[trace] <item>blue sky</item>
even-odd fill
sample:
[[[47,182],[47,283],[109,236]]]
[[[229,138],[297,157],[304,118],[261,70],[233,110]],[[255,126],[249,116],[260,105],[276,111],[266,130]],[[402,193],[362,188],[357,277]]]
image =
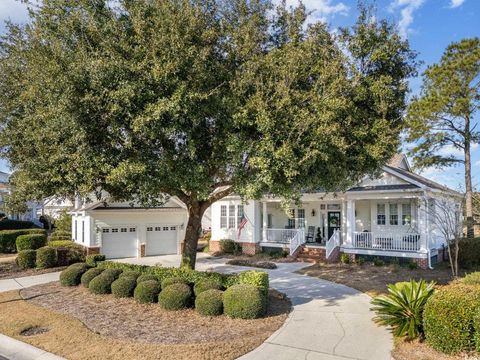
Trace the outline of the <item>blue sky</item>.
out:
[[[421,71],[429,64],[438,62],[446,46],[452,42],[468,37],[480,36],[480,0],[376,0],[377,13],[379,18],[386,18],[397,23],[401,34],[409,40],[411,47],[419,53],[419,59],[424,62]],[[340,26],[348,26],[354,23],[357,13],[357,0],[304,0],[304,4],[312,11],[311,20],[320,20],[327,21],[333,29]],[[459,167],[442,170],[432,169],[425,169],[423,175],[454,188],[463,188],[463,167]],[[14,0],[0,0],[0,32],[4,31],[4,20],[10,19],[15,22],[24,22],[28,19],[26,10],[24,5]],[[472,172],[474,185],[480,186],[480,147],[476,144],[473,148],[473,162]],[[419,91],[422,79],[418,77],[410,81],[413,95]],[[4,160],[0,160],[0,170],[8,172],[8,165]],[[298,0],[287,0],[287,4],[296,4]],[[479,121],[478,114],[475,121]],[[451,148],[444,151],[452,151]]]

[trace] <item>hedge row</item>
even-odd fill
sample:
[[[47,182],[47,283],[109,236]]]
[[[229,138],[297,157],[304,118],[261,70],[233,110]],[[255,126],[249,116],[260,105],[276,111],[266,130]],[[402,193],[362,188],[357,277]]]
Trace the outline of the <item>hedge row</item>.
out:
[[[211,273],[173,268],[164,268],[134,265],[105,261],[100,261],[95,269],[86,264],[82,267],[78,264],[74,264],[62,272],[61,279],[62,284],[68,286],[75,286],[81,283],[88,288],[95,294],[107,294],[112,293],[114,297],[120,298],[133,296],[138,303],[153,303],[158,302],[161,307],[167,310],[178,310],[195,305],[196,310],[202,315],[211,316],[219,315],[223,313],[233,318],[254,319],[264,315],[267,307],[268,277],[266,273],[251,271],[238,274],[227,274]]]
[[[17,265],[23,269],[31,268],[35,267],[41,269],[54,267],[58,264],[57,255],[56,249],[46,246],[45,246],[35,250],[29,249],[25,250],[21,250],[18,254],[16,261]]]
[[[45,230],[37,228],[31,228],[33,229],[11,230],[4,230],[0,231],[0,253],[14,253],[17,251],[16,244],[16,238],[22,235],[33,234],[41,234],[45,235],[46,234]]]
[[[7,219],[5,219],[0,221],[0,230],[8,230],[27,229],[38,228],[34,223],[30,221],[13,220]]]
[[[16,239],[16,247],[17,251],[28,250],[35,250],[47,245],[47,236],[43,234],[26,234],[24,235],[19,235]]]

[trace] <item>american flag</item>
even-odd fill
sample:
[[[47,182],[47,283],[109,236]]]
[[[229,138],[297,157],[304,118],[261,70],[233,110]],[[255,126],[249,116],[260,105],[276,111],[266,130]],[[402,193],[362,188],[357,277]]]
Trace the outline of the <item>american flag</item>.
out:
[[[244,215],[241,219],[241,220],[238,227],[238,232],[237,239],[239,239],[241,234],[242,229],[244,228],[247,223],[248,222],[246,217]]]

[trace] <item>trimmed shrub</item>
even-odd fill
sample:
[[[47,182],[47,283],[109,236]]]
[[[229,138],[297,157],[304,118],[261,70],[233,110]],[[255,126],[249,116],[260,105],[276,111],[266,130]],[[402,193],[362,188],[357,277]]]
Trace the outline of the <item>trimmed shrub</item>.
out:
[[[268,300],[269,280],[268,273],[261,271],[257,271],[251,270],[253,271],[247,271],[239,273],[239,284],[247,284],[257,286],[260,290],[264,298],[265,306]]]
[[[94,278],[101,274],[104,270],[105,269],[94,268],[92,268],[88,270],[81,276],[81,283],[84,287],[88,288],[91,281]]]
[[[147,280],[139,283],[136,287],[134,291],[134,297],[137,302],[142,304],[149,303],[153,303],[157,301],[160,290],[160,285],[158,281],[152,280]]]
[[[80,246],[82,246],[77,244],[71,240],[52,240],[48,241],[48,246],[55,247],[55,248],[62,247]]]
[[[163,288],[158,297],[158,301],[160,305],[163,309],[170,310],[179,310],[190,306],[192,299],[192,293],[191,289],[187,284],[179,283],[174,283]]]
[[[423,334],[423,313],[425,305],[427,301],[434,291],[434,283],[426,283],[423,279],[419,282],[413,281],[393,284],[388,285],[388,295],[381,295],[374,298],[371,302],[373,306],[372,310],[374,310],[377,314],[374,321],[383,325],[391,327],[395,336],[405,336],[410,339],[417,338]]]
[[[418,264],[416,262],[412,261],[411,260],[408,264],[408,268],[411,270],[414,270],[418,268]]]
[[[73,244],[65,247],[56,247],[57,251],[57,262],[58,266],[63,266],[73,264],[71,263],[84,262],[85,260],[85,249],[82,245]],[[50,246],[52,242],[50,242],[49,245]]]
[[[71,236],[71,231],[55,230],[51,235],[51,237],[60,236]]]
[[[85,269],[85,271],[91,268],[87,264],[83,262],[79,262],[77,263],[72,264],[67,268],[78,268]]]
[[[17,251],[28,250],[35,250],[46,245],[47,241],[47,237],[45,235],[39,234],[24,234],[26,235],[21,235],[17,237],[16,241],[16,245]]]
[[[232,318],[251,319],[259,318],[265,314],[266,310],[264,296],[259,288],[256,285],[242,284],[232,286],[225,291],[223,296],[224,308],[224,313]]]
[[[210,289],[200,293],[195,300],[195,307],[196,311],[202,315],[207,316],[217,316],[223,314],[223,292],[219,290],[215,289]]]
[[[4,230],[0,231],[0,253],[16,253],[16,240],[18,236],[28,234],[37,234],[39,233],[44,235],[45,231],[41,229],[36,228],[34,229],[10,230]]]
[[[459,241],[458,263],[461,268],[468,269],[480,267],[480,237],[472,239],[464,238]],[[447,251],[447,248],[444,249]]]
[[[205,291],[213,289],[218,290],[222,290],[222,285],[218,280],[212,279],[205,279],[198,281],[194,286],[194,292],[195,296],[197,296],[201,293]]]
[[[203,279],[216,279],[221,282],[223,287],[226,288],[238,283],[238,274],[223,274],[212,272],[207,272],[191,270],[179,268],[158,267],[154,266],[138,265],[117,262],[109,261],[98,262],[97,266],[103,268],[112,268],[126,270],[132,270],[137,271],[143,274],[147,274],[154,275],[159,282],[167,278],[174,277],[179,277],[185,280],[190,284],[195,283]]]
[[[342,253],[340,257],[340,262],[344,264],[348,264],[350,263],[350,259],[348,254]]]
[[[36,267],[40,269],[49,268],[56,266],[57,262],[57,254],[55,249],[54,248],[47,246],[43,246],[45,247],[42,247],[37,250],[36,263]]]
[[[40,230],[33,222],[29,221],[13,220],[8,219],[4,219],[0,221],[0,230],[10,230],[25,229],[29,229],[36,228]]]
[[[155,275],[149,274],[141,274],[137,279],[137,284],[138,284],[145,281],[157,281],[158,283],[158,279]]]
[[[71,232],[67,231],[54,231],[50,236],[50,241],[61,240],[68,240],[72,241],[72,236]]]
[[[139,272],[131,270],[125,270],[127,271],[123,271],[120,275],[119,278],[126,277],[133,277],[136,281],[141,274]]]
[[[74,264],[61,272],[60,277],[60,281],[61,285],[66,286],[76,286],[80,284],[83,275],[87,272],[88,268],[87,266],[83,266],[76,264]]]
[[[276,269],[277,267],[278,266],[274,263],[269,261],[260,261],[252,259],[233,259],[226,262],[230,265],[253,267],[267,269]]]
[[[16,260],[16,264],[21,268],[24,269],[31,268],[35,268],[36,264],[36,250],[23,250],[18,253]]]
[[[474,272],[466,275],[465,276],[462,280],[463,283],[467,285],[480,285],[480,272]]]
[[[102,274],[102,276],[105,276],[113,279],[112,282],[118,278],[123,271],[119,269],[105,269]]]
[[[97,276],[92,279],[89,284],[89,290],[94,294],[107,294],[111,293],[111,285],[116,279],[112,276],[108,274],[105,274],[106,269],[104,272]]]
[[[228,239],[224,239],[219,242],[221,252],[227,254],[237,254],[241,253],[242,249],[241,250],[241,245],[233,240]]]
[[[111,291],[113,296],[117,298],[124,298],[133,296],[134,289],[136,288],[136,279],[135,277],[127,276],[123,276],[121,277],[120,277],[111,284]]]
[[[385,264],[384,260],[383,260],[379,258],[374,258],[373,262],[374,266],[381,267],[385,265]]]
[[[167,278],[162,281],[161,282],[161,288],[163,289],[171,285],[176,284],[184,284],[188,285],[190,283],[184,279],[180,277],[169,277],[171,278]]]
[[[474,327],[474,319],[480,309],[480,286],[470,286],[460,283],[456,283],[438,289],[434,294],[427,302],[423,315],[424,321],[424,329],[426,341],[430,345],[437,350],[448,354],[452,354],[472,350],[475,344]]]
[[[91,254],[93,255],[88,255],[85,257],[85,261],[89,266],[96,267],[98,262],[103,261],[105,261],[105,255],[95,254]]]

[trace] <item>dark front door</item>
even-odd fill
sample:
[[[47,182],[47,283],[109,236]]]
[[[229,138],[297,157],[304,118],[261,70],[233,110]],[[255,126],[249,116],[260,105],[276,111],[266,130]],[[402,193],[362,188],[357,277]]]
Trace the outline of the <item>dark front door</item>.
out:
[[[341,224],[341,213],[339,212],[333,211],[335,212],[328,212],[328,237],[327,241],[332,236],[335,230],[340,230]]]

